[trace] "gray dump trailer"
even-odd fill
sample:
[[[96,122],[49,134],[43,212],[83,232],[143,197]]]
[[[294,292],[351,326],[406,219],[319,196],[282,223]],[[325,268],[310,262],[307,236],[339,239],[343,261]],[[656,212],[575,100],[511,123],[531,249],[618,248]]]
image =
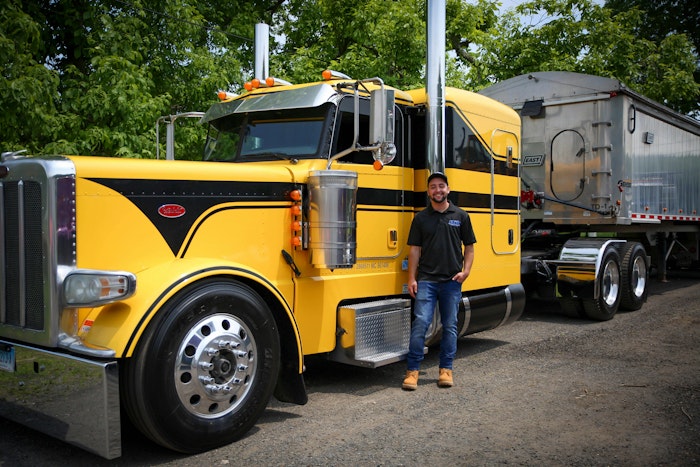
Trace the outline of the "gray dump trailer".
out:
[[[522,121],[522,276],[529,292],[546,297],[559,297],[565,311],[593,319],[611,319],[618,309],[639,309],[646,299],[649,270],[654,267],[663,280],[668,267],[683,268],[697,267],[700,215],[700,122],[674,111],[631,90],[618,80],[569,72],[537,72],[514,77],[482,90],[482,94],[507,104],[520,113]]]

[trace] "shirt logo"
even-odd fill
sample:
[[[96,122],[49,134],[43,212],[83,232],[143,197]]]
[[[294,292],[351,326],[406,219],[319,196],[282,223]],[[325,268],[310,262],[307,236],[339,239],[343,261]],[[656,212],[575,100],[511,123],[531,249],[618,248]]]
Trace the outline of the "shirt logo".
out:
[[[462,226],[460,220],[458,220],[452,219],[454,220],[449,220],[448,224],[451,226],[458,227]]]

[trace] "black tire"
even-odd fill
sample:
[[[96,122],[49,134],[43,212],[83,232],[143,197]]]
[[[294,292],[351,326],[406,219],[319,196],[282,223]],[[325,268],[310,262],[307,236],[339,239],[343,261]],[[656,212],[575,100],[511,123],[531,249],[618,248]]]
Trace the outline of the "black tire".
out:
[[[137,428],[156,443],[176,451],[187,453],[201,452],[231,443],[246,433],[255,423],[267,405],[276,383],[280,358],[280,342],[275,321],[265,301],[248,286],[235,281],[212,279],[197,284],[174,297],[160,312],[160,317],[147,328],[132,358],[124,360],[121,385],[122,402],[129,417]]]
[[[599,291],[599,298],[588,298],[582,300],[585,314],[588,318],[593,320],[604,321],[612,319],[616,313],[619,307],[621,296],[620,277],[620,257],[616,250],[612,247],[608,246],[602,257],[600,274],[596,277],[596,285]]]
[[[644,247],[639,242],[627,242],[621,252],[621,296],[620,309],[630,311],[639,310],[647,300],[648,290],[649,268],[647,257]]]

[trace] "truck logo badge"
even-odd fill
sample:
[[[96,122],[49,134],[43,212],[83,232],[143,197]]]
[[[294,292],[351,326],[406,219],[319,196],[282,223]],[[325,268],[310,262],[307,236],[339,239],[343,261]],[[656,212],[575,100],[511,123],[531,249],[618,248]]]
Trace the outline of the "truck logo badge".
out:
[[[182,206],[177,204],[166,204],[158,207],[158,213],[162,216],[166,218],[178,218],[182,216],[186,213],[186,209]]]
[[[544,160],[544,154],[538,154],[534,155],[524,155],[522,162],[522,166],[524,167],[533,166],[540,166],[543,164]]]

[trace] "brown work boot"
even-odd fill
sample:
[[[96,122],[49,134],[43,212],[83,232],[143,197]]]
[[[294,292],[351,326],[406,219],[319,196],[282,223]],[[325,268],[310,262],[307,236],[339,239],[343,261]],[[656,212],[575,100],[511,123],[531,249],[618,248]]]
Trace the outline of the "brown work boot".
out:
[[[437,383],[439,387],[452,387],[454,383],[453,382],[452,369],[440,368],[439,371],[439,378]]]
[[[405,378],[402,385],[402,389],[407,390],[416,390],[418,385],[419,371],[417,370],[407,370]]]

